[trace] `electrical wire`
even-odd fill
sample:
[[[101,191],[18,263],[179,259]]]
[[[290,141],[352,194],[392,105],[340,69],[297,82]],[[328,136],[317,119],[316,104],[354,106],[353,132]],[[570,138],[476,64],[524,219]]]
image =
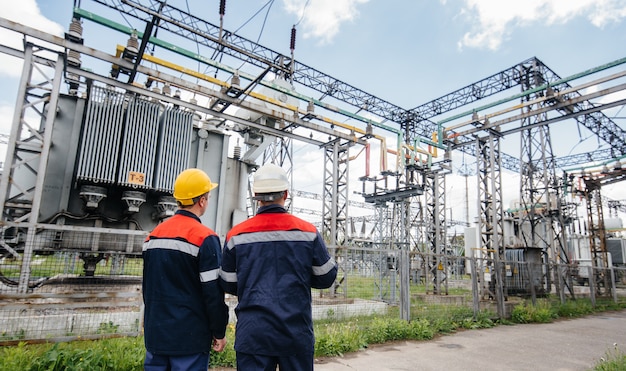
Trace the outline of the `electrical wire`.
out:
[[[264,28],[266,24],[269,13],[273,4],[274,4],[274,0],[270,0],[258,11],[247,21],[240,27],[235,31],[235,33],[238,31],[253,18],[258,14],[259,14],[261,10],[267,6],[268,6],[268,8],[265,14],[261,28],[261,29],[257,38],[256,43],[258,44],[260,40],[264,30]],[[238,70],[240,70],[246,63],[245,61],[239,66]]]
[[[613,116],[613,119],[620,118],[619,115],[624,108],[624,106],[621,106],[617,113]]]
[[[239,31],[253,19],[266,7],[269,5],[269,9],[266,13],[266,17],[267,19],[267,14],[271,8],[275,0],[270,0],[267,2],[256,12],[238,28],[234,31],[235,34]],[[265,20],[263,26],[263,28],[265,24]],[[260,39],[260,34],[259,37]]]
[[[200,44],[198,40],[198,36],[194,33],[192,33],[194,41],[195,41],[196,45],[197,54],[200,55]],[[188,14],[192,14],[190,8],[188,0],[185,0],[187,10]],[[201,63],[202,62],[198,61],[198,72],[201,68]],[[196,78],[196,83],[200,82],[199,81],[199,78]],[[181,73],[180,77],[181,77],[185,74]],[[194,96],[195,98],[195,94],[194,92]]]
[[[131,29],[135,29],[134,28],[130,22],[125,16],[122,12],[121,15],[124,20],[125,20],[129,28],[130,27]]]
[[[305,15],[306,10],[310,2],[310,0],[307,0],[302,11],[301,17],[300,18],[296,24],[293,26],[298,26],[303,19]]]
[[[256,43],[258,43],[261,37],[270,11],[273,4],[275,0],[269,0],[239,27],[233,31],[233,34],[236,34],[244,27],[250,22],[264,9],[268,6],[262,26],[261,30],[257,38]],[[219,54],[220,63],[224,54],[217,50],[215,51],[217,52],[213,54],[212,59],[216,60],[218,56],[217,53]],[[238,69],[240,69],[245,65],[244,61]],[[217,72],[218,74],[217,68],[213,77],[217,77]],[[207,66],[204,73],[208,72],[209,67]]]

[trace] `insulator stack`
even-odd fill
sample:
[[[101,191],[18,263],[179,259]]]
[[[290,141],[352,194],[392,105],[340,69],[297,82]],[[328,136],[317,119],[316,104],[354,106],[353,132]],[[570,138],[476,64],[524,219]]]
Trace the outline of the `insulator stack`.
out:
[[[296,32],[295,24],[292,28],[291,33],[290,45],[290,49],[292,52],[295,50]]]
[[[139,49],[139,45],[137,32],[134,29],[133,31],[127,42],[127,49],[128,51],[136,54],[137,53]]]
[[[77,40],[81,40],[82,38],[83,28],[82,24],[78,18],[73,18],[69,27],[69,35]]]
[[[69,65],[76,67],[80,67],[81,65],[81,57],[80,53],[74,50],[69,50],[68,53],[67,60]]]
[[[241,147],[238,145],[237,144],[234,148],[234,156],[232,156],[236,159],[240,159],[241,157]]]
[[[169,96],[171,93],[171,86],[168,84],[166,84],[163,86],[162,93],[165,95]]]
[[[66,35],[66,38],[74,42],[82,43],[82,39],[83,27],[81,21],[77,18],[73,18],[69,26],[69,31]],[[79,52],[73,50],[69,50],[67,57],[68,63],[72,66],[77,67],[81,67],[81,57]]]

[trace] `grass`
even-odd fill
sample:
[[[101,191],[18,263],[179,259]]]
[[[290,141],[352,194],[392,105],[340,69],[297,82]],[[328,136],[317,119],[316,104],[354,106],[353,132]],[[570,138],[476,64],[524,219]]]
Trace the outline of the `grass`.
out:
[[[84,275],[83,261],[79,258],[77,253],[56,253],[49,255],[35,255],[31,267],[31,277],[52,277],[56,275],[63,274]],[[120,274],[138,276],[142,275],[143,260],[139,257],[123,257],[123,271],[115,274]],[[21,267],[18,262],[8,259],[2,265],[2,272],[5,277],[16,280],[19,276]],[[107,276],[111,274],[113,263],[113,259],[105,259],[96,264],[95,276]]]
[[[501,324],[532,323],[547,323],[559,318],[581,317],[592,313],[626,308],[626,302],[615,303],[611,300],[597,300],[594,308],[588,299],[572,300],[562,303],[556,298],[539,299],[534,306],[529,302],[521,302],[513,308],[510,320],[496,319],[494,312],[482,311],[477,314],[464,304],[447,305],[428,302],[420,293],[420,285],[413,285],[412,292],[411,321],[399,320],[399,308],[390,305],[385,315],[354,317],[338,320],[333,313],[323,320],[314,321],[314,329],[316,336],[315,357],[339,356],[378,344],[398,340],[429,340],[440,334],[452,333],[461,329],[489,328]],[[0,371],[27,370],[31,371],[82,370],[104,370],[127,371],[142,370],[145,353],[142,337],[127,337],[93,341],[77,341],[66,343],[49,343],[0,347]],[[236,367],[234,345],[235,328],[231,324],[227,330],[227,347],[223,353],[211,353],[211,367]],[[626,370],[626,356],[616,348],[601,358],[595,370]],[[350,291],[361,297],[366,291],[372,295],[372,280],[351,280]],[[115,324],[105,323],[100,325],[100,333],[115,333]],[[467,292],[458,289],[457,296],[467,296]]]
[[[411,321],[404,321],[399,318],[398,308],[392,306],[386,315],[355,317],[337,321],[330,319],[315,321],[314,328],[316,336],[315,357],[338,356],[365,348],[373,344],[381,344],[389,341],[402,340],[429,340],[440,334],[452,333],[460,329],[486,328],[509,322],[492,320],[494,313],[482,312],[475,318],[471,308],[459,306],[432,305],[425,311],[421,303],[412,308],[413,317]],[[141,370],[145,353],[142,337],[127,337],[93,341],[76,341],[69,343],[56,343],[9,346],[0,348],[0,371],[9,370],[51,371],[62,370],[105,370],[128,371]],[[597,305],[595,310],[591,310],[590,304],[584,300],[578,300],[564,304],[548,299],[539,301],[535,307],[527,303],[522,303],[515,307],[510,322],[515,323],[549,322],[560,317],[576,317],[603,310],[620,309],[626,306],[608,303]],[[227,331],[228,344],[224,352],[211,354],[211,367],[235,367],[234,334],[234,326],[230,325]],[[618,370],[625,361],[623,354],[614,352],[602,358],[602,362],[596,370]]]
[[[606,352],[605,356],[601,358],[593,369],[595,371],[619,371],[626,370],[626,354],[621,351],[615,343],[614,348]]]
[[[0,370],[58,371],[101,370],[142,370],[144,352],[143,345],[143,338],[139,337],[132,338],[128,337],[91,341],[76,341],[69,343],[39,344],[28,345],[21,343],[17,346],[0,348]]]

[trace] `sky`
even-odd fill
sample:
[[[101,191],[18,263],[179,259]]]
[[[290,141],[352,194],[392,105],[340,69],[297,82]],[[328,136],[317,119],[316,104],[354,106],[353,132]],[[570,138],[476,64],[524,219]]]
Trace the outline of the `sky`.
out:
[[[223,21],[224,28],[284,55],[289,55],[292,26],[297,29],[294,56],[301,63],[328,74],[336,79],[407,110],[446,95],[467,85],[507,69],[534,56],[563,78],[625,57],[622,45],[626,45],[626,0],[267,0],[227,1]],[[72,1],[34,0],[4,1],[2,17],[62,36],[71,21]],[[0,53],[0,82],[4,88],[0,94],[0,134],[9,133],[21,63]],[[562,156],[574,151],[604,148],[589,133],[558,126],[552,131],[554,149]],[[465,156],[455,154],[454,174],[447,179],[448,194],[447,207],[453,219],[465,219],[465,179],[457,173],[464,164],[470,164],[475,161]],[[168,4],[189,12],[214,24],[219,24],[219,0],[170,0]],[[301,171],[294,171],[294,185],[298,189],[310,189],[321,194],[320,180]],[[519,197],[519,178],[515,174],[506,174],[504,188],[505,207]],[[323,168],[323,161],[319,150],[301,145],[295,150],[299,159]],[[86,45],[110,42],[104,38],[93,24],[84,24]],[[625,186],[607,186],[605,190],[613,199],[626,199]],[[0,41],[7,45],[19,45],[20,39],[0,28]],[[469,195],[475,198],[476,186],[473,179],[469,179]],[[350,170],[353,177],[362,175],[361,164]],[[615,111],[615,120],[623,128],[623,120],[619,118],[621,110]],[[470,201],[470,214],[475,213],[475,199]],[[562,144],[562,135],[574,136]],[[82,1],[86,8],[91,1]]]

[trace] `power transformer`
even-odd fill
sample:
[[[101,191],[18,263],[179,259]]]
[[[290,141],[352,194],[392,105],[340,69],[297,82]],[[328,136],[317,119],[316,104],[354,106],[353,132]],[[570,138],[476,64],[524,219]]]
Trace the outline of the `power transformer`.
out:
[[[75,226],[74,230],[65,229],[61,232],[44,228],[35,235],[37,251],[74,249],[92,251],[141,253],[141,244],[136,242],[129,244],[124,237],[107,237],[103,231],[110,229],[142,231],[148,232],[164,219],[174,214],[177,206],[172,194],[174,181],[178,173],[189,167],[202,168],[220,187],[213,191],[212,202],[203,218],[203,223],[224,235],[232,222],[232,211],[224,209],[224,205],[238,206],[247,194],[239,194],[240,182],[247,183],[246,172],[225,170],[243,166],[234,159],[228,157],[229,136],[218,130],[200,124],[198,115],[194,111],[155,99],[106,86],[92,85],[86,96],[60,95],[52,133],[52,142],[43,180],[25,166],[15,168],[13,175],[22,184],[34,184],[43,181],[41,202],[37,222],[48,225]],[[10,246],[21,246],[23,233],[7,228],[3,240]],[[25,194],[8,195],[8,199],[16,205],[30,202]],[[21,211],[17,208],[4,208],[9,220],[19,220]],[[97,244],[90,228],[100,230]],[[227,195],[235,200],[225,200]]]

